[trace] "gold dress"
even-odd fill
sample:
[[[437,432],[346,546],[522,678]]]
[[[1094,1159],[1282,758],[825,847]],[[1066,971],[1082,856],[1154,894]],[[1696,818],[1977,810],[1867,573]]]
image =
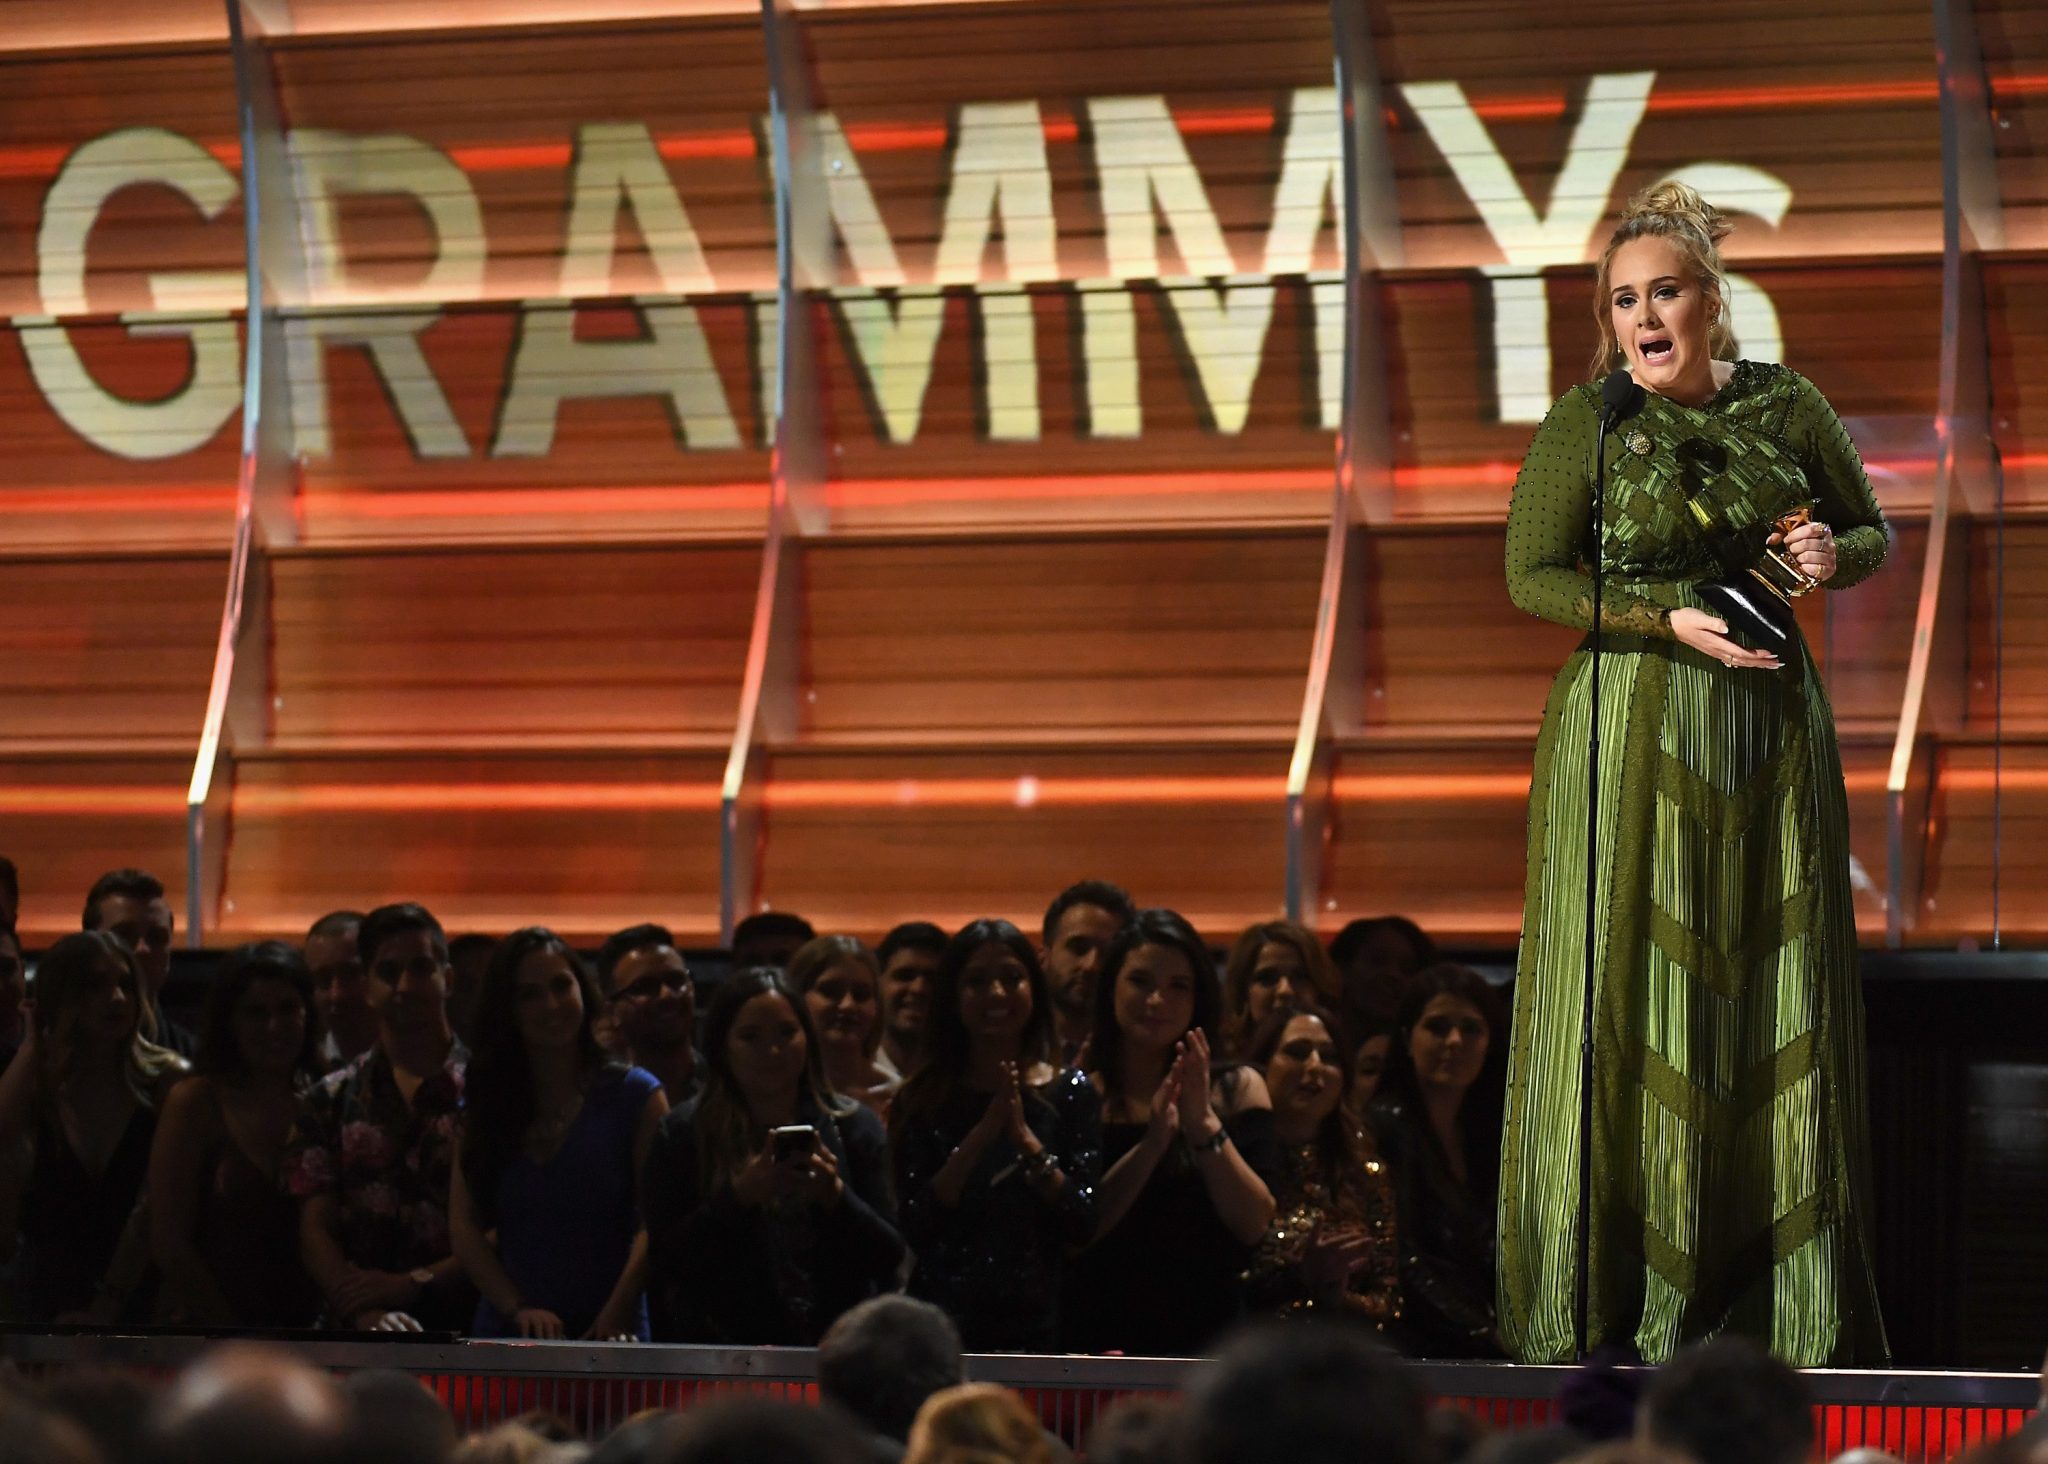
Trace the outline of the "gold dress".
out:
[[[1342,1160],[1336,1164],[1320,1139],[1287,1149],[1274,1189],[1276,1215],[1249,1265],[1245,1278],[1248,1305],[1253,1312],[1296,1314],[1345,1313],[1387,1334],[1398,1326],[1403,1310],[1395,1202],[1386,1168],[1367,1135],[1345,1120]],[[1370,1242],[1363,1256],[1342,1280],[1318,1275],[1311,1254],[1317,1242],[1354,1237]]]

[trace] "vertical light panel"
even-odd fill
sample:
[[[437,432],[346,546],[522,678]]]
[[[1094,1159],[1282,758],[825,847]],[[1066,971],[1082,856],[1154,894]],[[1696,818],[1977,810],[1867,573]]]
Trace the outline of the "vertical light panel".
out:
[[[1961,728],[1967,675],[1967,525],[1973,515],[1993,511],[1994,457],[1981,253],[2002,246],[2003,228],[1987,83],[1970,0],[1933,0],[1940,93],[1943,176],[1942,338],[1936,424],[1938,461],[1905,690],[1887,781],[1887,945],[1899,947],[1917,922],[1923,897],[1931,799],[1937,774],[1935,739]]]
[[[234,752],[266,742],[271,722],[268,544],[295,538],[292,498],[294,449],[288,366],[284,344],[283,306],[302,300],[304,271],[297,239],[297,214],[290,161],[265,34],[289,29],[289,12],[281,0],[260,7],[249,0],[225,0],[237,89],[247,291],[244,330],[242,426],[233,546],[205,716],[187,798],[187,942],[197,949],[219,918],[225,871]]]
[[[1318,912],[1322,853],[1328,822],[1333,741],[1361,729],[1365,673],[1365,534],[1393,517],[1392,429],[1386,385],[1385,326],[1380,306],[1380,270],[1398,267],[1403,259],[1399,215],[1376,56],[1363,0],[1330,0],[1341,133],[1343,221],[1343,383],[1331,511],[1308,675],[1287,781],[1285,907],[1290,919],[1313,926]]]
[[[801,538],[826,528],[817,331],[826,302],[831,241],[820,145],[820,130],[796,7],[790,0],[761,0],[770,92],[770,121],[778,259],[775,372],[769,518],[738,714],[721,791],[720,937],[729,944],[735,925],[758,906],[764,828],[762,791],[769,743],[790,740],[796,733],[801,599]]]

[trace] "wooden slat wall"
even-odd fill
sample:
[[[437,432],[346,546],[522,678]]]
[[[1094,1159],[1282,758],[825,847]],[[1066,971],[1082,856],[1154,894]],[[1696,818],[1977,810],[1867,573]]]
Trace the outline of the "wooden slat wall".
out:
[[[2048,13],[2032,0],[1975,0],[1974,12],[1987,75],[1997,113],[1996,142],[1999,154],[1999,183],[2010,247],[2033,249],[2048,247],[2048,92],[2040,84],[2048,69]]]
[[[753,547],[668,547],[295,555],[275,561],[277,734],[281,739],[555,737],[591,740],[649,734],[692,734],[722,746],[735,718],[760,555]]]
[[[2048,504],[2048,257],[2007,254],[1993,258],[1984,269],[1994,430],[2005,464],[2006,504],[2013,511],[2038,512]],[[2046,234],[2038,247],[2048,247]]]
[[[1259,534],[812,546],[805,556],[807,732],[986,737],[1071,734],[1109,737],[1255,730],[1284,742],[1300,716],[1301,678],[1309,653],[1323,548],[1320,534]]]

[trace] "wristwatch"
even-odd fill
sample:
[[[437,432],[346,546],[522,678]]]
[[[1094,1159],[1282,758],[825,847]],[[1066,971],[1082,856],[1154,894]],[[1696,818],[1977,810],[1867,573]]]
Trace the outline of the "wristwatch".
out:
[[[1220,1126],[1217,1130],[1207,1138],[1189,1145],[1190,1152],[1198,1156],[1218,1152],[1229,1142],[1228,1130]]]

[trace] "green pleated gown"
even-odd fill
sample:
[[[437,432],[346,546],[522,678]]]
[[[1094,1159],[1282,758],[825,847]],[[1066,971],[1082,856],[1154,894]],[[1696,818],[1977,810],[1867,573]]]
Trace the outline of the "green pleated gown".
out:
[[[1827,588],[1847,589],[1882,563],[1888,534],[1858,456],[1830,406],[1808,380],[1780,366],[1746,362],[1702,409],[1655,396],[1608,437],[1602,623],[1590,1296],[1591,1345],[1630,1341],[1652,1362],[1724,1329],[1756,1337],[1793,1365],[1879,1364],[1887,1356],[1871,1270],[1863,1014],[1857,972],[1844,787],[1829,705],[1803,640],[1778,672],[1730,669],[1672,639],[1669,610],[1699,603],[1690,586],[1720,573],[1685,501],[1694,492],[1728,525],[1754,524],[1806,503],[1836,532],[1839,568]],[[1505,1347],[1523,1362],[1562,1362],[1575,1356],[1590,656],[1582,645],[1557,674],[1536,747],[1500,1192],[1499,1319]],[[1507,528],[1506,577],[1518,607],[1577,629],[1592,625],[1587,556],[1598,389],[1585,385],[1559,399],[1537,432],[1515,486]]]

